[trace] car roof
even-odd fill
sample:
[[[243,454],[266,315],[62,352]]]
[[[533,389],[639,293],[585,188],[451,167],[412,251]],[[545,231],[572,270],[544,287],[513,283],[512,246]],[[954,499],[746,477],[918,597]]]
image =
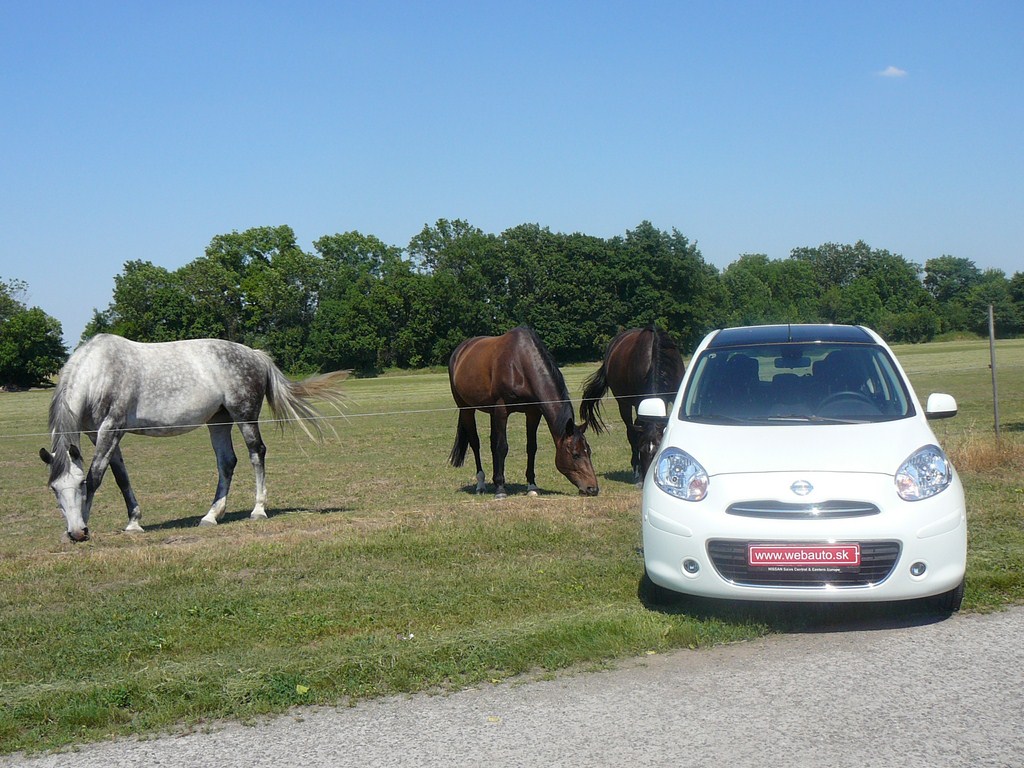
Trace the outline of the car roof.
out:
[[[874,344],[876,340],[861,326],[823,324],[786,324],[784,325],[769,325],[728,328],[720,330],[708,344],[708,348],[716,348],[757,344],[831,342]]]

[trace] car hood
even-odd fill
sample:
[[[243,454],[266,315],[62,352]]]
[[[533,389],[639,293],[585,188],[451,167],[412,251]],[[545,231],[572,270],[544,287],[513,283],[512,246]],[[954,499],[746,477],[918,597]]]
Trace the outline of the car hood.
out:
[[[711,476],[730,473],[793,471],[804,472],[832,472],[839,471],[893,474],[911,454],[924,445],[936,443],[935,437],[923,419],[909,418],[897,421],[846,425],[794,424],[763,426],[735,426],[711,425],[680,421],[673,422],[663,444],[680,448],[695,458]]]

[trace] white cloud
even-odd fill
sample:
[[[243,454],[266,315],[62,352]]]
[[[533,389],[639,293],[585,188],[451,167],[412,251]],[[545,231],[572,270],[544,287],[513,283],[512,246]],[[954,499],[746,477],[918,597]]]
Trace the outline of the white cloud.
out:
[[[906,77],[908,73],[904,70],[894,66],[890,65],[883,70],[877,73],[880,77],[897,78]]]

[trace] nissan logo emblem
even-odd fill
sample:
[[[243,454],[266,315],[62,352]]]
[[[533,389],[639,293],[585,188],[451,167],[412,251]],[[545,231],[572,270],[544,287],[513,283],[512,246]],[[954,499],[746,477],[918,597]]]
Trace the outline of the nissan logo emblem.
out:
[[[813,487],[808,481],[800,480],[793,483],[790,488],[793,493],[799,496],[805,496],[809,494],[813,491]]]

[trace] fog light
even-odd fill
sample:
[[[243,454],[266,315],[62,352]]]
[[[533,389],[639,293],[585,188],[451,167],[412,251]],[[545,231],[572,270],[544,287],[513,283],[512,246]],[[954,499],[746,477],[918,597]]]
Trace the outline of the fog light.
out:
[[[912,576],[917,577],[923,576],[927,569],[926,563],[918,561],[914,563],[910,566],[910,572]]]
[[[700,569],[700,564],[695,560],[691,558],[688,558],[683,561],[682,566],[684,572],[690,575],[693,575],[698,573]]]

